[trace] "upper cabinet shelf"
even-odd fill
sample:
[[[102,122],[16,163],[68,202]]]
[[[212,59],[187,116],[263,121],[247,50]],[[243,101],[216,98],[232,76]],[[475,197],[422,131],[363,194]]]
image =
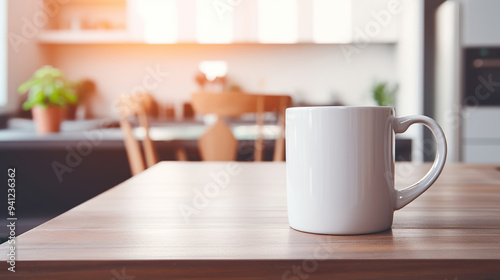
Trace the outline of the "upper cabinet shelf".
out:
[[[199,42],[189,41],[180,41],[169,43],[161,43],[147,42],[144,40],[138,39],[134,39],[132,35],[126,30],[86,30],[80,31],[58,30],[47,30],[40,33],[38,37],[38,41],[40,44],[71,45],[88,45],[111,44],[200,44]],[[233,41],[226,43],[200,43],[203,44],[290,44],[288,43],[265,43],[254,41]],[[397,43],[396,41],[387,39],[388,40],[375,39],[365,44],[393,44]],[[331,43],[322,43],[307,41],[300,41],[292,44],[352,44],[355,42]]]
[[[45,31],[41,32],[38,39],[41,44],[166,44],[186,43],[209,44],[250,43],[273,44],[367,44],[380,43],[387,44],[396,43],[398,39],[397,29],[399,8],[395,0],[267,0],[244,1],[222,0],[93,0],[72,0],[67,4],[61,5],[58,14],[52,18]]]
[[[107,5],[124,6],[127,4],[127,0],[71,0],[66,4],[62,4],[65,5],[87,5],[98,6]]]
[[[138,43],[143,43],[139,41],[134,42],[129,34],[127,30],[84,30],[80,31],[58,30],[52,31],[45,31],[40,34],[38,38],[40,43],[49,44],[115,44]]]

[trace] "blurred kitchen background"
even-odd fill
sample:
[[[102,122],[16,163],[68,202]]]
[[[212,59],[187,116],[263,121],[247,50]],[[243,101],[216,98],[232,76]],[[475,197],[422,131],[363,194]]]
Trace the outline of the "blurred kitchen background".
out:
[[[186,147],[188,160],[199,160],[196,150],[197,131],[186,129],[205,125],[207,120],[195,113],[190,104],[192,93],[237,91],[246,93],[290,95],[295,106],[336,105],[379,105],[375,91],[377,87],[393,101],[398,116],[422,114],[435,118],[445,130],[449,144],[449,161],[484,163],[500,162],[500,32],[499,1],[489,0],[156,0],[0,0],[0,117],[1,121],[0,140],[1,168],[17,167],[20,185],[29,186],[21,196],[30,209],[43,209],[44,214],[33,224],[82,202],[131,176],[120,127],[117,100],[124,94],[150,93],[154,99],[156,113],[151,122],[151,137],[156,144],[161,160],[175,160],[177,147]],[[36,134],[30,112],[20,108],[26,96],[18,94],[18,87],[44,65],[50,65],[63,71],[67,79],[85,84],[73,113],[62,125],[61,132],[44,135]],[[423,162],[434,158],[433,136],[421,127],[413,127],[397,139],[396,160]],[[97,142],[87,156],[78,152],[79,144],[86,139]],[[59,163],[68,168],[57,173],[53,162]],[[240,129],[241,139],[251,132]]]

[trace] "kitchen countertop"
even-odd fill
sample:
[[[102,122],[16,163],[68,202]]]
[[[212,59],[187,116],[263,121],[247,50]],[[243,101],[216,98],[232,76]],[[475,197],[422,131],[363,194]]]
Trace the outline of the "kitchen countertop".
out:
[[[100,119],[69,121],[63,121],[61,128],[61,132],[42,135],[36,133],[33,121],[26,119],[12,119],[8,121],[9,129],[0,129],[0,149],[57,149],[66,147],[68,145],[77,145],[83,142],[90,141],[94,147],[107,149],[112,148],[124,149],[124,142],[123,134],[120,128],[118,119]],[[152,120],[150,126],[150,136],[153,141],[157,142],[172,143],[176,141],[189,142],[195,143],[209,126],[200,121],[168,121]],[[252,141],[256,139],[258,135],[258,127],[254,121],[229,122],[233,132],[237,140],[244,141]],[[264,139],[276,139],[280,131],[278,125],[271,123],[264,125],[263,131]],[[398,135],[395,139],[404,146],[411,147],[411,139],[405,138]],[[144,139],[145,131],[140,127],[135,127],[134,133],[138,139]]]
[[[9,128],[0,130],[0,148],[8,148],[12,147],[19,148],[55,148],[64,146],[70,144],[76,144],[82,141],[90,141],[99,142],[99,147],[124,147],[123,140],[123,133],[119,127],[119,123],[117,119],[103,119],[72,121],[65,121],[62,123],[61,132],[42,135],[35,133],[33,121],[24,119],[13,119],[9,121]],[[196,141],[204,132],[207,127],[203,122],[195,121],[153,121],[150,126],[150,136],[153,141]],[[239,140],[255,140],[258,134],[258,127],[256,124],[247,122],[241,122],[231,124],[235,137]],[[279,131],[278,125],[270,124],[264,125],[264,139],[273,139],[277,138]],[[140,126],[134,129],[137,139],[142,139],[146,133]]]

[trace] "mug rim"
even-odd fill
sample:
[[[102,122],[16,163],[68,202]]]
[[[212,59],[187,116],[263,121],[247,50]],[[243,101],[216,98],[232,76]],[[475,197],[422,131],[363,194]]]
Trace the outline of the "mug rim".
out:
[[[292,110],[309,110],[320,109],[324,110],[329,109],[353,110],[358,109],[390,109],[394,110],[395,108],[391,106],[308,106],[306,107],[290,107],[286,109],[287,111]]]

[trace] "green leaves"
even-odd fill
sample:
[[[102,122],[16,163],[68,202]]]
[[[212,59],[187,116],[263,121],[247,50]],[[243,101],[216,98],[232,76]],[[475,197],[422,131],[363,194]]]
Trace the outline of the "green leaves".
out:
[[[60,70],[51,66],[44,66],[35,72],[32,78],[19,86],[17,91],[21,94],[28,93],[28,99],[23,105],[23,109],[28,110],[36,105],[44,107],[50,105],[54,105],[64,107],[68,104],[77,104],[78,99],[74,89],[76,83],[72,83],[65,80],[63,72]]]
[[[43,66],[43,67],[36,71],[34,75],[34,78],[45,78],[49,77],[54,78],[64,78],[63,72],[60,70],[51,66]]]
[[[22,84],[18,87],[18,93],[23,94],[27,92],[30,88],[32,85],[36,83],[34,80],[30,80]]]
[[[78,100],[76,93],[72,90],[64,90],[62,94],[62,95],[67,102],[71,104],[75,104],[79,101]]]
[[[373,95],[373,97],[379,106],[394,106],[395,104],[395,96],[398,89],[398,85],[394,85],[391,89],[386,82],[379,82],[374,85],[372,89]]]

